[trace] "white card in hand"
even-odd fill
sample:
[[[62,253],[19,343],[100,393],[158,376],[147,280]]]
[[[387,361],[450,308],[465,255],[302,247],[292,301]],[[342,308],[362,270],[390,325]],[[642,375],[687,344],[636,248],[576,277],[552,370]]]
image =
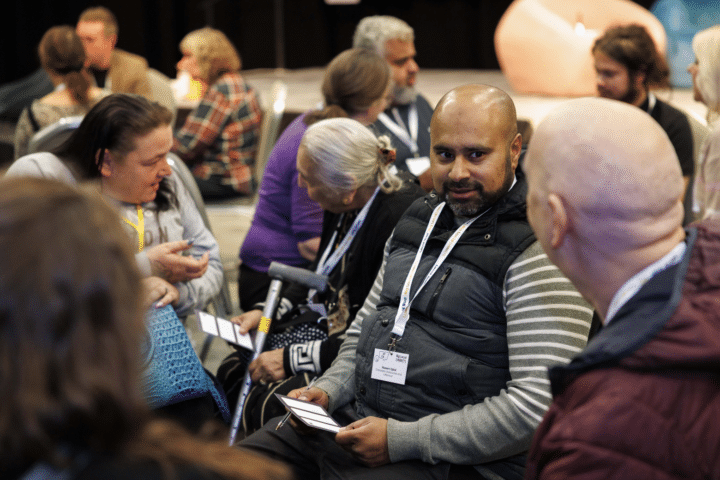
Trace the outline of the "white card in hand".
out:
[[[213,336],[218,336],[231,343],[253,351],[254,347],[252,340],[249,334],[239,334],[239,326],[228,320],[214,316],[206,312],[196,311],[201,330]]]
[[[277,398],[281,401],[290,412],[308,426],[332,432],[337,433],[341,427],[328,413],[323,407],[313,403],[295,399],[279,394],[275,394]]]

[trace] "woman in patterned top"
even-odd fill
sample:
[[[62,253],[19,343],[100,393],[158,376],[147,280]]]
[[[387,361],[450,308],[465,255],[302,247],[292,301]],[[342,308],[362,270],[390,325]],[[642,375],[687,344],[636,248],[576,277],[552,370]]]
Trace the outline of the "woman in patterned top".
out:
[[[52,124],[65,117],[83,115],[99,100],[107,93],[94,86],[88,72],[84,69],[85,54],[81,40],[70,25],[51,27],[43,36],[38,47],[38,52],[41,64],[52,80],[55,90],[47,95],[35,101],[23,111],[18,121],[15,134],[15,159],[27,154],[30,140],[40,129]]]
[[[254,167],[262,112],[256,92],[240,76],[241,60],[235,48],[222,32],[206,27],[189,33],[179,44],[183,57],[177,64],[178,70],[185,71],[195,80],[200,81],[207,90],[197,107],[189,114],[183,127],[176,133],[173,150],[189,165],[204,199],[220,199],[252,194],[255,188]]]

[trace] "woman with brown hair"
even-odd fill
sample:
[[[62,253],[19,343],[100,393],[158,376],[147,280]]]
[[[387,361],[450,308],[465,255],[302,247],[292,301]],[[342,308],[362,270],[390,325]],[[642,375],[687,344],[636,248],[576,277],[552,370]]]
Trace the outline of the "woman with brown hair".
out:
[[[252,479],[289,479],[284,467],[220,443],[194,437],[173,422],[154,418],[144,400],[140,382],[142,342],[144,338],[142,284],[133,259],[133,249],[116,212],[98,197],[53,180],[31,178],[14,178],[0,183],[0,305],[0,389],[3,393],[3,406],[0,410],[0,477],[9,479],[42,478],[86,479],[105,478],[166,479],[215,478]]]
[[[38,52],[41,64],[52,80],[55,90],[49,94],[35,101],[23,111],[18,121],[15,134],[15,149],[14,154],[16,159],[28,153],[28,145],[33,135],[42,128],[52,124],[65,117],[83,115],[100,99],[107,93],[93,85],[90,77],[84,66],[85,54],[81,40],[71,26],[64,25],[50,28],[43,36],[38,47]]]

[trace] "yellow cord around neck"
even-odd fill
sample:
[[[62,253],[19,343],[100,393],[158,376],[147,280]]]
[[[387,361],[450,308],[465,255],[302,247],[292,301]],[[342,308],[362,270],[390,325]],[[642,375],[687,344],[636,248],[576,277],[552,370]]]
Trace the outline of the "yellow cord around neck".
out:
[[[138,234],[138,252],[142,251],[144,247],[144,221],[143,210],[140,204],[136,205],[137,210],[138,222],[139,223],[135,224],[128,219],[123,217],[124,221],[135,229]]]

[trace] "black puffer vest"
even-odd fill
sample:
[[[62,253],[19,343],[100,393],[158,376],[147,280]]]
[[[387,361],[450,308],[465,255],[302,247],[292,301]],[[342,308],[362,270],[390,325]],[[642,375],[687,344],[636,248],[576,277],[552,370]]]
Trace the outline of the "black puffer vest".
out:
[[[518,172],[516,185],[501,200],[468,228],[448,257],[414,300],[404,334],[397,344],[397,352],[410,354],[405,386],[371,379],[373,357],[376,349],[387,349],[404,281],[417,252],[432,213],[439,202],[437,195],[432,194],[416,201],[406,212],[395,229],[385,270],[383,289],[376,313],[364,320],[356,357],[356,407],[360,414],[394,418],[401,421],[412,421],[432,413],[443,413],[457,410],[468,404],[480,403],[485,397],[497,395],[509,379],[508,354],[503,296],[503,284],[508,267],[536,239],[526,219],[525,199],[527,188],[523,175]],[[413,282],[412,297],[438,257],[447,240],[457,228],[452,211],[447,206],[442,212],[428,241]]]

